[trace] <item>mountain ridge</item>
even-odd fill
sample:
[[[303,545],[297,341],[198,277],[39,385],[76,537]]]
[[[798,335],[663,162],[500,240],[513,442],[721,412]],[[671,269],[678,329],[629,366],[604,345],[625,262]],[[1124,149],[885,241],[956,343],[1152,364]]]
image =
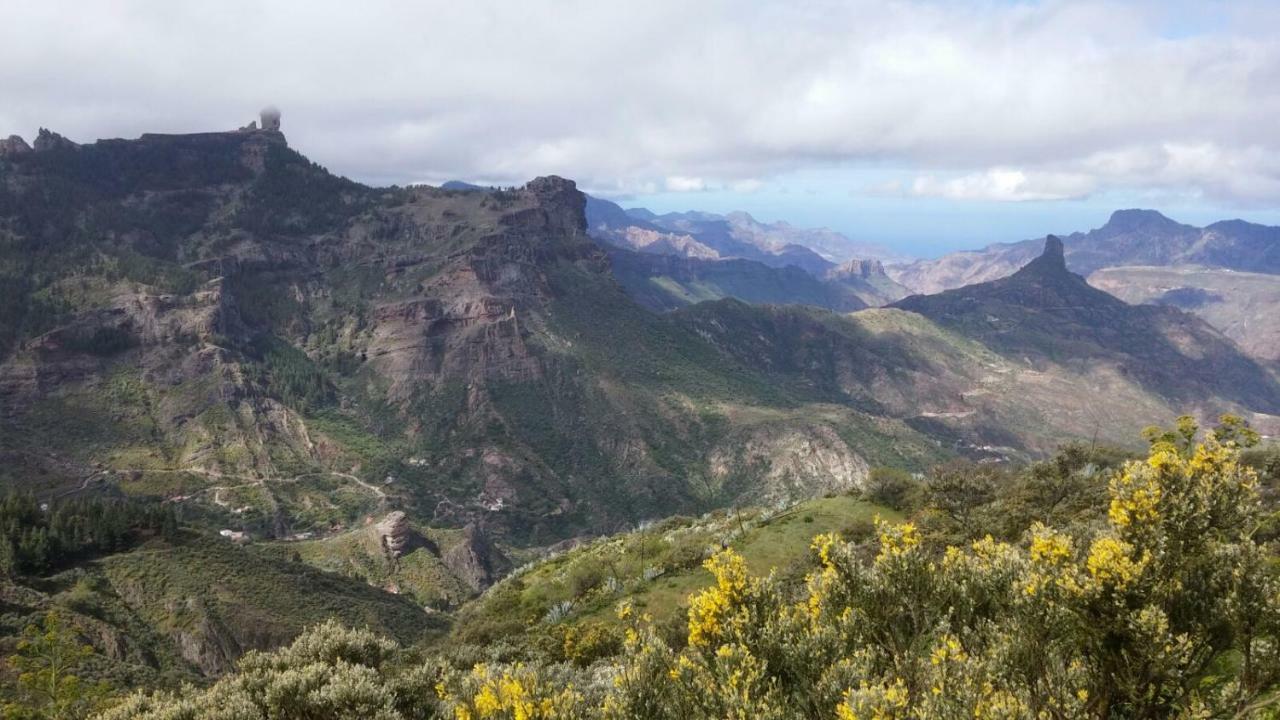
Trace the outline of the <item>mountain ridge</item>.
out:
[[[740,496],[773,498],[855,486],[873,464],[906,456],[919,465],[939,455],[931,441],[901,423],[881,422],[848,407],[824,404],[805,390],[779,390],[748,368],[721,357],[690,329],[640,308],[616,284],[606,252],[587,234],[586,199],[568,179],[540,177],[517,189],[370,188],[333,175],[290,149],[278,131],[246,130],[66,145],[0,159],[0,271],[13,301],[0,319],[0,437],[4,442],[3,484],[59,494],[109,488],[196,506],[215,523],[265,537],[334,531],[399,508],[421,523],[466,526],[518,543],[549,542],[583,532],[605,532],[645,518],[725,504]]]
[[[644,254],[686,258],[687,262],[627,257],[622,266],[623,284],[650,308],[669,309],[703,299],[734,297],[751,302],[798,302],[844,311],[865,305],[882,305],[905,295],[906,290],[889,278],[879,260],[843,256],[845,261],[838,265],[804,244],[832,235],[847,240],[829,230],[798,230],[786,223],[762,224],[743,211],[722,215],[697,211],[658,215],[643,209],[624,209],[609,201],[589,196],[587,207],[589,233],[607,245]],[[798,276],[791,268],[805,272],[812,280]]]
[[[1085,232],[1077,232],[1063,237],[1067,263],[1072,270],[1086,276],[1102,268],[1123,266],[1202,265],[1249,272],[1280,273],[1280,229],[1236,220],[1220,221],[1202,228],[1179,223],[1154,210],[1123,209],[1113,212],[1104,226]],[[937,259],[888,266],[888,275],[916,292],[933,293],[1009,275],[1039,252],[1039,241],[1029,240],[1013,243],[997,243],[978,250],[956,252]]]
[[[1089,395],[1112,410],[1105,436],[1130,438],[1138,407],[1151,419],[1177,414],[1174,404],[1195,398],[1207,408],[1271,401],[1259,368],[1238,364],[1202,327],[1143,310],[1192,350],[1213,349],[1239,391],[1198,374],[1181,392],[1168,371],[1141,388],[1121,375],[1141,357],[1132,350],[1092,340],[1078,317],[1032,329],[1043,368],[1013,356],[1009,332],[895,311],[846,317],[810,309],[712,301],[662,316],[642,307],[627,292],[623,258],[653,259],[606,250],[590,233],[587,199],[570,180],[546,176],[515,189],[372,188],[335,176],[292,150],[277,131],[248,130],[85,143],[43,143],[47,150],[0,158],[0,272],[13,299],[0,319],[0,439],[4,439],[3,483],[57,494],[106,489],[189,504],[216,524],[266,537],[335,533],[397,509],[425,526],[471,527],[511,545],[530,545],[624,527],[643,519],[751,500],[771,502],[857,486],[880,463],[918,469],[955,453],[1018,458],[1051,450],[1050,441],[1089,434],[1080,418],[1027,428],[1067,394],[1067,384],[1102,373],[1124,403]],[[1066,275],[1055,253],[1020,272]],[[868,262],[839,270],[860,278],[878,272]],[[1099,317],[1130,317],[1114,298]]]
[[[1171,306],[1132,306],[1091,285],[1081,276],[1068,270],[1063,241],[1052,234],[1045,240],[1042,254],[1010,276],[931,295],[913,295],[890,306],[910,310],[980,340],[997,351],[1033,358],[1074,361],[1106,358],[1150,389],[1178,402],[1193,402],[1199,397],[1224,397],[1269,414],[1280,412],[1280,386],[1273,375],[1237,349],[1233,342],[1196,317]]]

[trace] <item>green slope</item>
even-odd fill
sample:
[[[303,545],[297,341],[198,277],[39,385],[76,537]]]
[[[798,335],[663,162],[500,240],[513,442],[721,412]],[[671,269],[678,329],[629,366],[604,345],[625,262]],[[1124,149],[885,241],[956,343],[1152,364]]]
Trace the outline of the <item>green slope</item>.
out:
[[[527,565],[465,607],[457,615],[451,636],[461,642],[482,644],[501,641],[518,649],[545,645],[547,637],[562,638],[567,631],[583,633],[602,626],[605,633],[616,632],[615,607],[626,599],[664,625],[675,628],[682,624],[689,596],[713,582],[701,563],[719,548],[730,546],[742,553],[753,572],[764,574],[774,571],[798,577],[810,566],[809,545],[816,534],[834,531],[859,540],[870,534],[874,518],[900,519],[899,513],[847,494],[806,501],[786,508],[744,508],[714,512],[698,518],[676,517],[645,525],[634,531],[599,539]]]

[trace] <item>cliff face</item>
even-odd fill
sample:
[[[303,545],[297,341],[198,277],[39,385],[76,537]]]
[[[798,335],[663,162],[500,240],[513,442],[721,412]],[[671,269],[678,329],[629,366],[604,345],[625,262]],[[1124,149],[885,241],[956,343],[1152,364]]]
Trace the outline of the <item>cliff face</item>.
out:
[[[567,179],[542,178],[508,191],[371,188],[334,176],[290,149],[279,131],[249,130],[79,144],[47,138],[40,149],[0,157],[0,483],[59,495],[104,488],[192,504],[216,528],[243,528],[255,537],[334,533],[398,508],[417,526],[482,527],[499,543],[538,544],[626,527],[644,519],[756,499],[773,501],[857,487],[876,464],[922,468],[951,452],[999,444],[1011,453],[1049,450],[1065,433],[1030,437],[1026,418],[1051,414],[1064,394],[1021,384],[1016,392],[979,387],[990,359],[933,326],[903,329],[892,342],[848,319],[720,301],[661,316],[639,306],[620,286],[631,276],[587,235],[583,196]],[[1102,365],[1175,403],[1221,398],[1264,411],[1277,405],[1273,379],[1175,309],[1137,310],[1089,288],[1052,252],[1005,281],[929,298],[908,298],[901,306],[1007,356],[1001,363],[1070,360],[1075,380]],[[1108,437],[1126,439],[1166,406],[1127,385]],[[633,255],[704,291],[711,278],[691,259]],[[970,411],[971,390],[1002,396],[980,429],[938,427]],[[805,285],[819,299],[835,284],[879,277],[870,263],[843,268],[844,278]],[[484,583],[485,564],[479,549],[457,560],[461,574]],[[810,278],[797,268],[764,268],[770,277]],[[1096,428],[1073,422],[1064,436],[1089,436]],[[904,312],[870,316],[902,325]],[[842,288],[842,310],[860,305]]]
[[[266,536],[330,528],[385,509],[391,499],[418,521],[462,526],[474,521],[522,540],[551,540],[586,530],[608,531],[639,519],[723,502],[774,481],[767,466],[744,469],[723,497],[700,498],[688,475],[706,473],[710,447],[733,453],[735,434],[718,417],[726,403],[765,407],[794,402],[708,352],[696,335],[648,314],[628,300],[612,277],[608,257],[587,234],[584,197],[568,179],[540,178],[510,192],[366,187],[330,174],[290,149],[282,133],[250,127],[234,132],[162,135],[78,145],[47,132],[36,149],[7,151],[0,159],[0,387],[1,481],[66,493],[104,484],[200,504],[228,522]],[[800,494],[825,485],[824,469],[807,462],[785,482]],[[847,444],[822,456],[854,468],[858,449]]]

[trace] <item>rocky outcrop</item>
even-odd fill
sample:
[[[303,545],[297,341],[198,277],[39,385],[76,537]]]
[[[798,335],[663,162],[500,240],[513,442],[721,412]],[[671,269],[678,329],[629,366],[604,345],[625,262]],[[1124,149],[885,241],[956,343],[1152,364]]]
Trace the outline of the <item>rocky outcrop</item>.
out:
[[[892,306],[914,312],[977,340],[1008,357],[1021,359],[1038,368],[1056,364],[1083,366],[1113,366],[1145,388],[1179,405],[1225,400],[1268,414],[1280,413],[1280,382],[1201,319],[1170,306],[1132,306],[1088,284],[1085,279],[1069,270],[1062,239],[1048,235],[1041,254],[1008,277],[930,295],[913,295]],[[1227,411],[1230,406],[1219,406],[1219,411]]]
[[[831,427],[815,423],[809,425],[783,424],[762,426],[715,449],[708,455],[708,470],[713,481],[720,487],[735,478],[755,473],[760,474],[751,500],[764,504],[798,500],[832,492],[845,492],[862,487],[870,471],[869,463],[850,447]]]
[[[399,558],[420,544],[421,539],[409,524],[406,514],[402,511],[393,511],[383,518],[375,527],[375,531],[379,539],[380,544],[386,554],[393,559]]]
[[[80,147],[77,143],[73,142],[61,135],[45,128],[40,128],[37,137],[34,142],[33,148],[35,152],[44,152],[57,149],[72,149]]]
[[[871,259],[852,259],[845,263],[829,270],[825,276],[831,279],[836,279],[852,277],[867,279],[884,275],[884,267],[882,261]]]
[[[456,576],[478,593],[493,584],[512,568],[510,560],[496,547],[476,524],[471,523],[464,528],[462,541],[446,551],[443,556],[444,563]]]
[[[29,153],[33,151],[30,145],[21,137],[17,135],[12,135],[5,139],[0,139],[0,158],[21,155]]]

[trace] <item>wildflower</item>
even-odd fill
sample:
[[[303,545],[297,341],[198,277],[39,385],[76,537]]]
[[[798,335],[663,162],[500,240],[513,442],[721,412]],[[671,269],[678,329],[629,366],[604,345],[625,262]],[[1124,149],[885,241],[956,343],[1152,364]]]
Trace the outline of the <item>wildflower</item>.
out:
[[[1126,470],[1111,481],[1110,487],[1111,501],[1107,516],[1116,527],[1125,528],[1136,524],[1154,522],[1159,516],[1159,504],[1163,494],[1161,475],[1167,473],[1180,473],[1183,469],[1181,460],[1176,452],[1170,450],[1153,453],[1146,466],[1138,463],[1131,464]]]
[[[909,522],[896,525],[885,522],[881,522],[877,520],[877,525],[880,530],[879,540],[881,548],[876,561],[883,561],[903,555],[920,545],[920,538],[916,526]]]
[[[705,566],[716,578],[716,585],[698,594],[691,600],[688,615],[688,641],[691,646],[707,645],[714,638],[719,636],[723,629],[722,624],[733,608],[745,596],[748,586],[748,579],[745,560],[731,550],[724,550],[706,561]]]
[[[1070,560],[1072,555],[1071,541],[1069,537],[1063,534],[1056,532],[1042,524],[1037,522],[1031,528],[1032,538],[1030,548],[1031,561],[1051,566],[1058,566]]]
[[[1099,584],[1114,586],[1118,590],[1122,590],[1135,580],[1145,567],[1147,560],[1145,556],[1139,560],[1134,560],[1131,556],[1133,549],[1131,545],[1112,537],[1104,537],[1095,540],[1091,546],[1086,563],[1086,567],[1092,579]]]

